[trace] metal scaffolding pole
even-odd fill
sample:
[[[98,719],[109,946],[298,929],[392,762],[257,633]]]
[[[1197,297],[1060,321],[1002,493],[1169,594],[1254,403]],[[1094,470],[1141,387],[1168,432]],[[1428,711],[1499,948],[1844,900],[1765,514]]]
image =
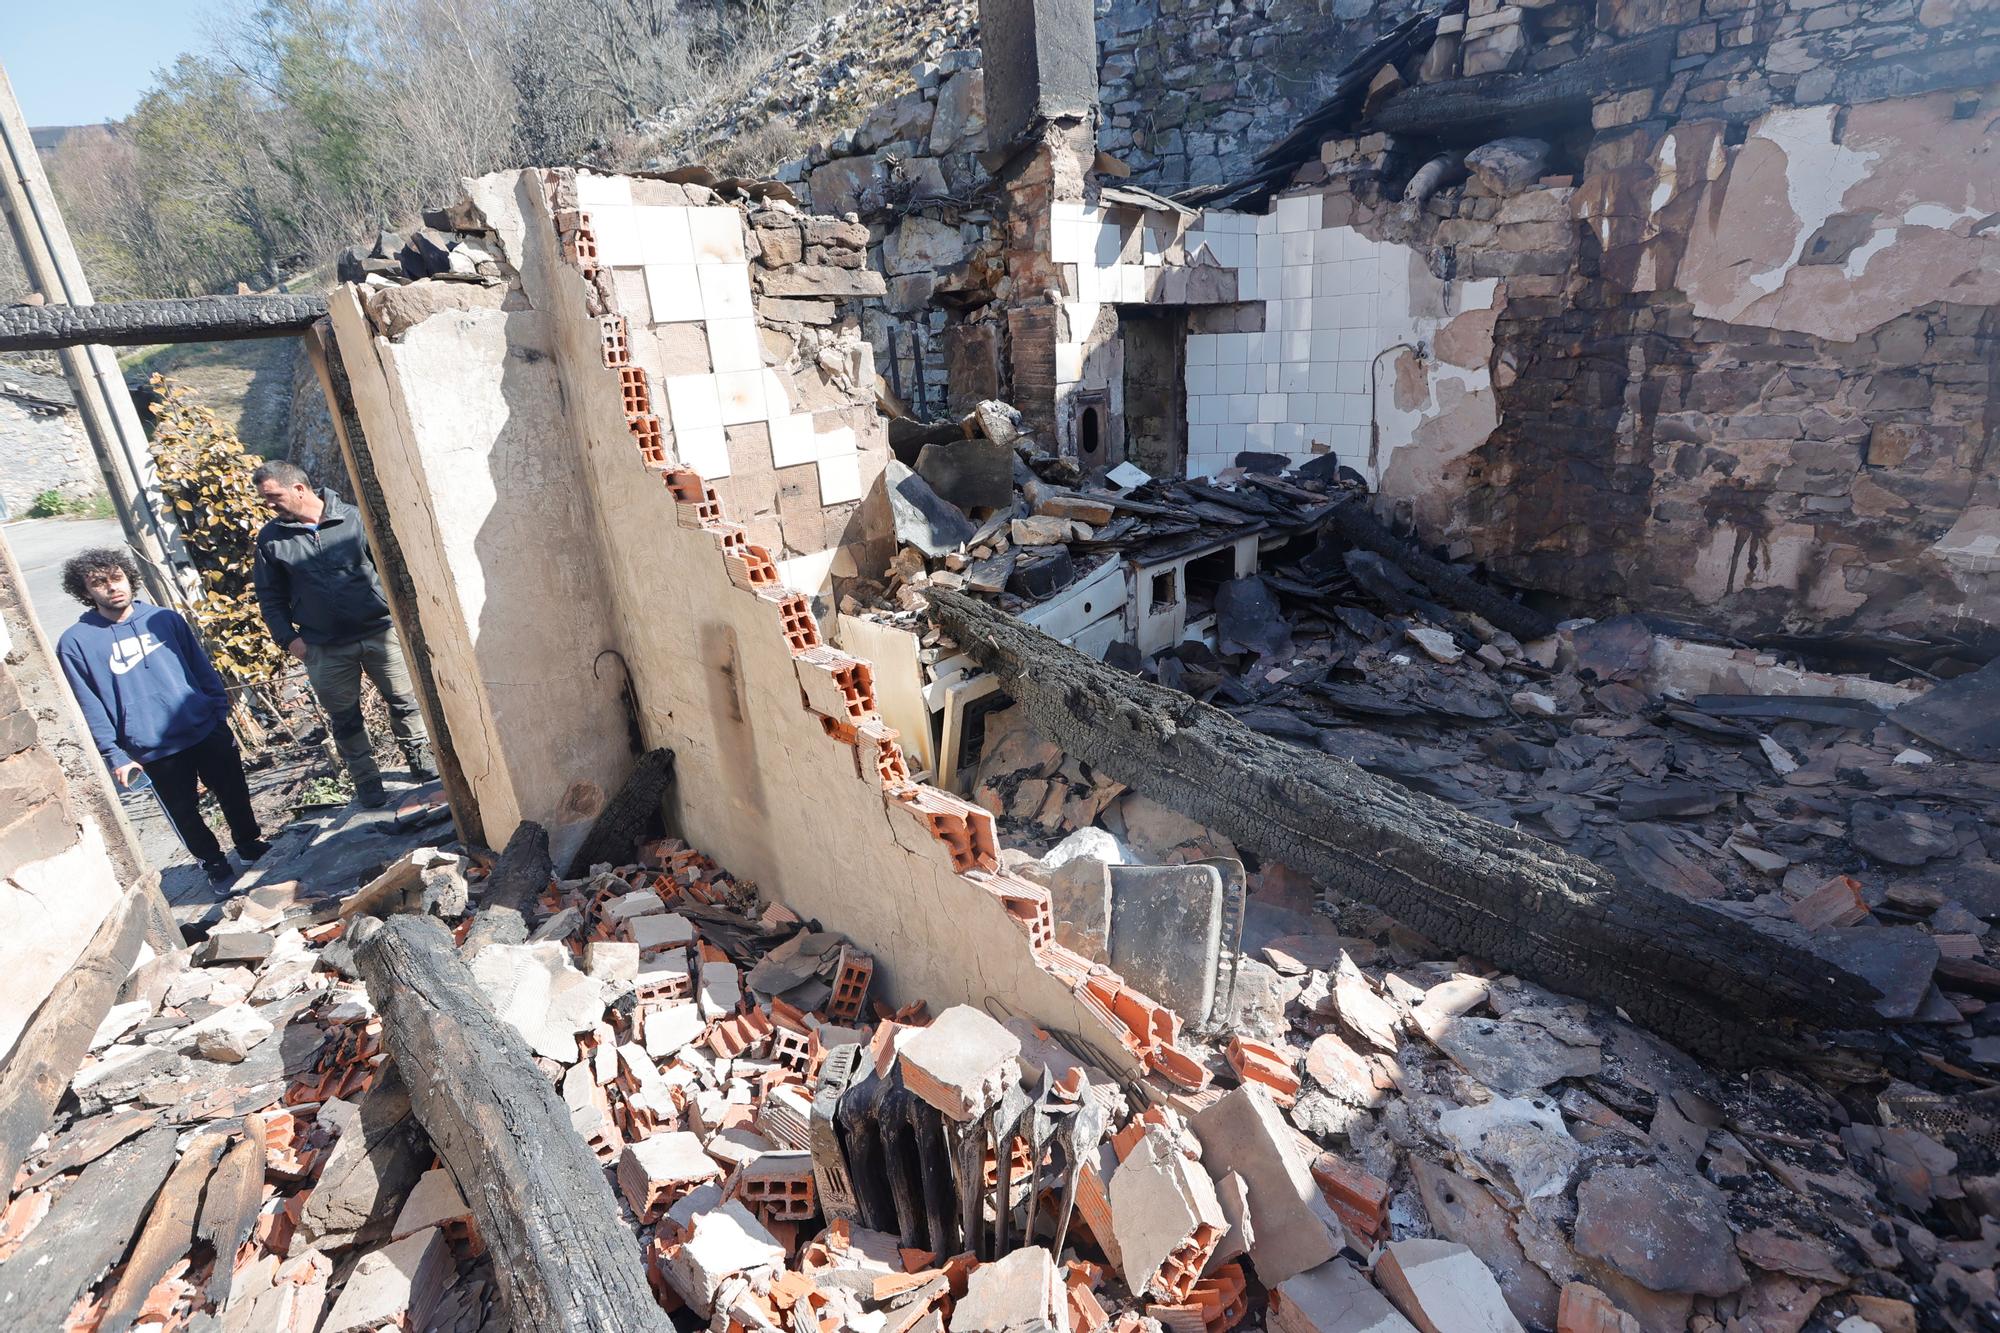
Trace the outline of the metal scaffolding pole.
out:
[[[61,349],[62,363],[125,534],[139,559],[147,590],[159,605],[184,606],[193,587],[172,514],[159,492],[145,432],[111,349],[94,345]],[[92,304],[92,295],[4,68],[0,70],[0,199],[29,279],[45,302],[75,306]]]

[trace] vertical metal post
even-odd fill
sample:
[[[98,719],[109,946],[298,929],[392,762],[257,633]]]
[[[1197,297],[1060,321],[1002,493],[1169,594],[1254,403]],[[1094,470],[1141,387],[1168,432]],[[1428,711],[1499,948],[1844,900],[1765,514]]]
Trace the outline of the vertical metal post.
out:
[[[105,346],[67,347],[59,354],[127,540],[138,555],[148,591],[159,605],[185,606],[193,585],[181,571],[186,564],[175,524],[159,492],[144,430],[111,350]],[[4,68],[0,68],[0,197],[26,271],[43,300],[74,306],[92,304],[93,298]]]

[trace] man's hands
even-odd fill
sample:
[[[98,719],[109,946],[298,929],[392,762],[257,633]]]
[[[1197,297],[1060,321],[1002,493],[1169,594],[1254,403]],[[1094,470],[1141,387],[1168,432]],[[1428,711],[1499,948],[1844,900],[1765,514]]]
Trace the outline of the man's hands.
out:
[[[302,637],[295,637],[286,647],[286,652],[295,659],[302,662],[306,660],[307,645]]]
[[[142,770],[142,766],[135,761],[114,768],[114,775],[121,788],[130,787]]]

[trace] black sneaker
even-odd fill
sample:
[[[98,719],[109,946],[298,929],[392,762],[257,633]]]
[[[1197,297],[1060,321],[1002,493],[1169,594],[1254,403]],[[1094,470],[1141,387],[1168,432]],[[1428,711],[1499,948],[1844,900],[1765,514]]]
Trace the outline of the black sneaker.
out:
[[[238,845],[236,849],[238,857],[247,865],[256,862],[271,850],[271,844],[261,838],[250,843]]]
[[[388,793],[379,778],[371,782],[357,783],[354,799],[355,803],[367,809],[379,809],[388,803]]]
[[[222,885],[230,882],[238,877],[238,873],[225,857],[201,863],[212,885]]]

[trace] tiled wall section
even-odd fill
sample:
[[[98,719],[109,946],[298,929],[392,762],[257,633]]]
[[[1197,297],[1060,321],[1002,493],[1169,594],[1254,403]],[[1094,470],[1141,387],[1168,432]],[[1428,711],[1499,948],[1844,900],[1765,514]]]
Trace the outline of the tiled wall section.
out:
[[[852,426],[829,419],[823,423],[796,402],[787,377],[767,365],[754,307],[741,212],[733,206],[685,207],[637,202],[633,192],[648,182],[577,173],[578,205],[589,218],[600,266],[611,270],[621,309],[628,316],[631,362],[644,370],[652,409],[660,418],[669,454],[712,484],[743,468],[816,467],[821,506],[859,501],[865,490],[859,441]]]
[[[1372,240],[1350,227],[1320,226],[1322,198],[1307,195],[1277,199],[1271,212],[1261,215],[1208,211],[1175,240],[1171,215],[1101,209],[1055,204],[1052,245],[1056,262],[1076,265],[1076,288],[1066,309],[1073,336],[1080,338],[1096,320],[1099,303],[1139,304],[1173,300],[1165,289],[1165,267],[1176,248],[1198,264],[1201,250],[1237,274],[1239,299],[1264,303],[1264,332],[1192,333],[1187,340],[1188,474],[1202,477],[1225,469],[1244,450],[1281,453],[1298,462],[1330,451],[1372,482],[1394,448],[1408,441],[1434,407],[1439,377],[1458,378],[1468,392],[1487,389],[1485,371],[1465,371],[1425,362],[1429,401],[1407,410],[1395,406],[1392,348],[1427,344],[1438,328],[1463,310],[1485,308],[1495,297],[1495,283],[1445,284],[1431,277],[1411,248]],[[1058,389],[1093,380],[1082,341],[1057,347]],[[1381,432],[1371,461],[1371,434]]]

